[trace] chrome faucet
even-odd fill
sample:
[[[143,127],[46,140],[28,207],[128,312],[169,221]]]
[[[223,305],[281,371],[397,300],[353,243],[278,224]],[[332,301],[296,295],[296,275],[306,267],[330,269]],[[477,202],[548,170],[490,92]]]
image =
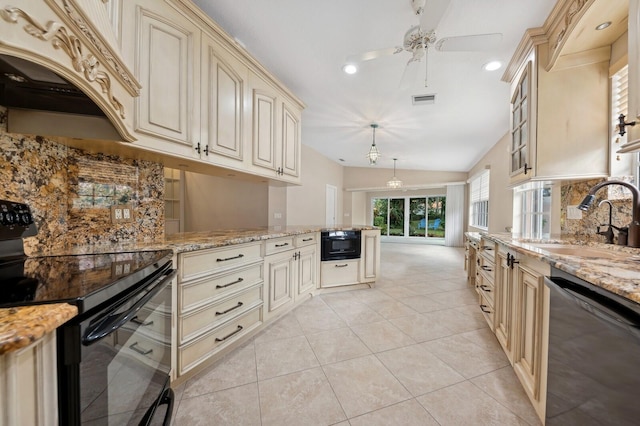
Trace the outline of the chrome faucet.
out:
[[[627,245],[631,247],[640,247],[640,193],[634,185],[621,181],[605,181],[591,188],[588,194],[577,208],[584,211],[588,210],[595,200],[595,193],[604,186],[613,185],[620,185],[626,187],[631,191],[633,199],[632,216],[632,220],[628,227],[628,232]]]

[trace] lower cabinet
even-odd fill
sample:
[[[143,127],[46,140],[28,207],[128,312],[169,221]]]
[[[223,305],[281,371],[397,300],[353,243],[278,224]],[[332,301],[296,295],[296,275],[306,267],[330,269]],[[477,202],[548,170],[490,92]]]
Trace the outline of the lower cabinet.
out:
[[[549,294],[544,284],[544,277],[550,274],[550,265],[535,258],[518,253],[506,246],[500,244],[498,252],[498,274],[496,282],[496,291],[495,334],[511,363],[517,376],[542,422],[545,415],[548,341]]]
[[[360,275],[359,280],[361,283],[374,282],[380,274],[380,230],[361,230],[361,250]]]
[[[0,425],[36,425],[58,425],[56,355],[56,343],[55,332],[51,332],[29,346],[13,352],[0,356],[0,398],[2,402],[0,406]]]
[[[324,288],[348,285],[357,284],[359,283],[358,277],[360,266],[360,262],[359,258],[354,260],[323,261],[321,267],[321,287]]]
[[[295,249],[291,249],[282,253],[271,255],[265,257],[265,268],[267,272],[268,280],[268,285],[265,290],[267,294],[266,298],[267,302],[267,308],[265,315],[268,319],[280,310],[281,311],[289,305],[292,305],[294,301],[294,282],[296,279],[295,272],[296,268]]]

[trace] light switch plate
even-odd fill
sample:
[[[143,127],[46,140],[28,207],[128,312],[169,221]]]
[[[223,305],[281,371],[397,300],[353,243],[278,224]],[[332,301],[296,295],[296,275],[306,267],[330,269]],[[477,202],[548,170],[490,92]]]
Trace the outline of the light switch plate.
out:
[[[577,220],[582,219],[582,211],[578,208],[577,204],[572,206],[567,206],[567,219],[575,219]]]

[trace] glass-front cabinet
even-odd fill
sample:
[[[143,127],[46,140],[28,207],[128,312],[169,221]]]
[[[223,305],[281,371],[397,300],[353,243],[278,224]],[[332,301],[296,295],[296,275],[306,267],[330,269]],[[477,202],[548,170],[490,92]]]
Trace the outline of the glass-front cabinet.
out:
[[[530,153],[531,144],[530,139],[531,117],[530,113],[531,109],[531,97],[532,61],[527,61],[517,81],[513,86],[513,91],[511,101],[511,133],[510,156],[510,177],[520,177],[524,178],[532,172],[533,164]]]

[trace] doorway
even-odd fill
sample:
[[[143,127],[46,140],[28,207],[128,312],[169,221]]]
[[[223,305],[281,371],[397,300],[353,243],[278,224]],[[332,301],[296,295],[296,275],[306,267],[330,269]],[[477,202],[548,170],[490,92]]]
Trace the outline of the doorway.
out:
[[[336,225],[337,207],[337,187],[332,185],[326,184],[326,227],[332,227]]]
[[[446,196],[442,195],[432,196],[390,197],[372,198],[372,224],[381,228],[381,236],[391,239],[401,238],[408,241],[415,240],[444,240],[446,225],[445,221],[446,205]]]

